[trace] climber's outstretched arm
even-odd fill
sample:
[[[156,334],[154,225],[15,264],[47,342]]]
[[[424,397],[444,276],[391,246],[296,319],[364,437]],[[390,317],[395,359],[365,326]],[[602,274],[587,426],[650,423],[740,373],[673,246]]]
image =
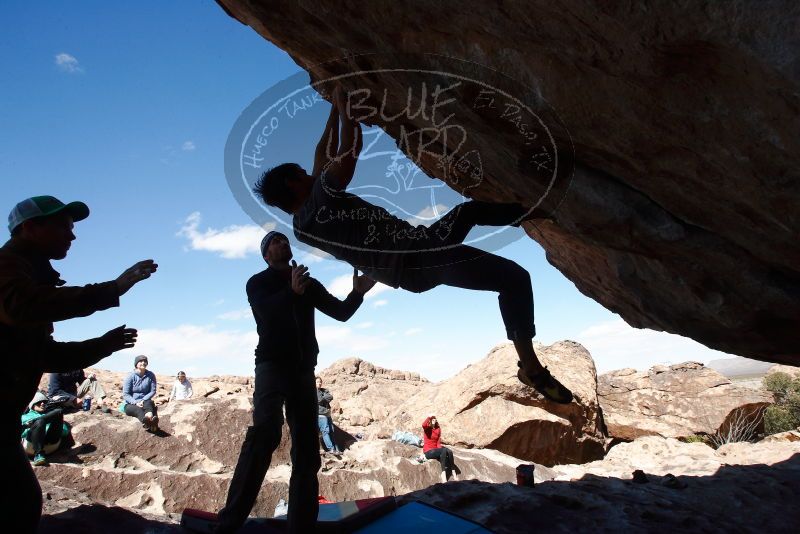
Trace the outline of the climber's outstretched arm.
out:
[[[363,138],[360,124],[351,118],[348,99],[341,88],[337,86],[333,93],[333,102],[338,113],[339,121],[341,125],[340,142],[337,153],[331,162],[323,167],[322,172],[327,172],[332,178],[330,186],[338,186],[339,190],[344,190],[353,178],[358,158],[363,146]]]
[[[333,161],[338,152],[339,144],[339,114],[335,102],[331,107],[330,113],[322,135],[316,147],[312,176],[318,177],[328,163]]]

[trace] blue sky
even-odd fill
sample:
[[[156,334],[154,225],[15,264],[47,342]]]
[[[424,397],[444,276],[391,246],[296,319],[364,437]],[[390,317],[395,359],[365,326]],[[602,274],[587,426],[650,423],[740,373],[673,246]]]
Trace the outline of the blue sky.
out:
[[[76,285],[112,279],[137,260],[153,257],[160,265],[159,273],[124,296],[120,308],[57,324],[56,337],[65,341],[93,337],[124,322],[141,330],[139,347],[104,360],[99,367],[120,371],[132,368],[133,354],[148,353],[154,371],[167,374],[183,369],[191,375],[252,373],[255,334],[244,291],[245,281],[265,266],[256,251],[263,232],[237,204],[224,178],[223,153],[226,139],[239,114],[266,89],[300,71],[291,59],[249,28],[228,17],[214,2],[40,3],[6,2],[0,26],[0,210],[9,211],[19,199],[49,193],[63,200],[84,200],[92,210],[90,218],[76,225],[77,238],[67,259],[53,264],[67,281]],[[349,323],[337,323],[318,313],[321,368],[342,357],[358,356],[383,366],[416,371],[433,380],[445,379],[483,356],[505,337],[495,295],[441,287],[421,295],[388,290],[371,295]],[[547,343],[569,338],[586,344],[601,371],[625,367],[646,368],[656,363],[717,359],[727,356],[677,336],[630,328],[621,319],[582,294],[545,260],[542,248],[516,228],[518,238],[496,253],[514,260],[531,272],[536,300],[538,340]],[[332,290],[347,286],[348,265],[298,251],[297,258],[309,263],[313,275]],[[295,140],[310,156],[320,131],[316,130]]]

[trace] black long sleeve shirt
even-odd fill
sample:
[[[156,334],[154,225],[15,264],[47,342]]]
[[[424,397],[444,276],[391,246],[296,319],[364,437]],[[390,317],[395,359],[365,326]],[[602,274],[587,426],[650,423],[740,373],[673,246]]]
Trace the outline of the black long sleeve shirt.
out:
[[[316,366],[319,349],[315,333],[314,310],[317,309],[336,320],[345,321],[349,319],[363,302],[363,296],[354,290],[342,301],[333,296],[316,280],[312,278],[303,295],[298,295],[291,289],[291,271],[268,268],[250,278],[246,287],[248,298],[257,326],[259,341],[255,352],[256,364],[269,361],[301,367],[312,367]]]

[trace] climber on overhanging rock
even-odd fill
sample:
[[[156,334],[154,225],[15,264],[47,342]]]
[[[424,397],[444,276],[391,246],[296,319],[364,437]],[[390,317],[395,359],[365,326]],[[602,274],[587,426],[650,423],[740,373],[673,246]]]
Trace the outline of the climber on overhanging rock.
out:
[[[255,184],[254,191],[267,204],[293,215],[293,229],[298,239],[356,267],[375,280],[390,286],[420,293],[441,285],[498,292],[500,309],[509,339],[513,342],[520,360],[517,376],[525,384],[536,389],[546,398],[559,403],[571,403],[573,396],[538,360],[531,341],[535,333],[532,289],[529,273],[514,262],[463,244],[468,233],[476,225],[502,226],[517,224],[529,216],[526,208],[518,204],[499,204],[476,201],[468,201],[455,207],[430,227],[416,227],[392,215],[388,211],[345,191],[353,177],[362,142],[361,125],[350,116],[346,98],[339,86],[332,93],[333,108],[316,150],[313,169],[310,175],[296,163],[286,163],[266,171]],[[341,120],[341,143],[338,135]]]

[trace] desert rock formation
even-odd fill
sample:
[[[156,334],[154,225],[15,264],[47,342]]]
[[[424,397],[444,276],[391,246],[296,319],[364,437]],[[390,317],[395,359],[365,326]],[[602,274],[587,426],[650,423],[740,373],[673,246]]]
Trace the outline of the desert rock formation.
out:
[[[577,401],[565,407],[546,401],[516,379],[517,357],[512,344],[496,346],[483,360],[469,366],[454,377],[436,384],[420,379],[418,375],[384,369],[358,359],[347,359],[336,362],[320,374],[334,396],[332,407],[334,423],[346,432],[339,439],[350,440],[355,433],[370,438],[388,438],[398,429],[421,435],[421,421],[435,411],[443,428],[442,441],[458,447],[495,449],[515,457],[547,465],[559,463],[588,461],[602,456],[606,441],[597,402],[595,369],[590,354],[580,344],[564,341],[549,346],[535,345],[541,360],[575,393]]]
[[[137,420],[118,413],[107,414],[97,411],[76,413],[66,416],[72,424],[76,444],[71,449],[53,454],[50,465],[36,469],[37,477],[52,486],[82,492],[94,503],[136,509],[148,514],[178,514],[186,507],[215,510],[223,505],[246,427],[250,424],[252,409],[248,399],[241,394],[227,399],[201,398],[175,403],[160,411],[161,431],[158,435],[145,432]],[[341,459],[325,456],[320,475],[320,492],[332,501],[408,493],[439,481],[440,466],[436,461],[418,462],[421,449],[391,441],[378,439],[354,442]],[[465,477],[500,482],[512,480],[519,460],[492,450],[456,450],[457,463]],[[279,499],[287,499],[289,470],[288,428],[284,427],[283,438],[275,454],[265,485],[253,510],[254,514],[271,515]]]
[[[544,361],[576,393],[579,402],[553,409],[531,392],[520,389],[515,381],[512,348],[504,344],[448,381],[432,384],[414,374],[384,369],[358,359],[341,360],[319,374],[338,395],[342,421],[349,409],[365,418],[342,423],[350,433],[364,433],[364,440],[351,440],[342,458],[323,456],[319,492],[334,501],[388,495],[429,502],[482,523],[500,533],[527,531],[538,525],[574,530],[581,528],[704,531],[726,528],[784,531],[798,519],[793,500],[800,488],[800,436],[793,430],[756,443],[729,444],[715,450],[701,443],[686,443],[658,436],[647,436],[613,446],[602,459],[583,464],[559,462],[549,467],[536,463],[534,490],[514,486],[515,467],[524,460],[490,448],[561,437],[564,445],[550,442],[549,447],[563,454],[587,454],[605,443],[591,358],[581,346],[569,341],[536,348]],[[159,396],[162,433],[155,435],[144,432],[137,420],[113,411],[110,415],[97,410],[68,414],[77,444],[52,456],[50,465],[34,468],[46,495],[41,533],[50,534],[65,532],[180,532],[177,522],[184,506],[213,510],[222,507],[245,429],[251,420],[251,379],[244,377],[192,378],[195,391],[206,392],[189,401],[163,403],[171,380],[160,376]],[[445,440],[449,439],[462,474],[462,481],[439,484],[439,462],[418,462],[420,449],[378,437],[406,421],[415,430],[430,403],[438,402]],[[684,380],[683,396],[721,402],[707,391],[725,391],[729,384],[698,365],[686,364],[655,370],[633,382],[668,388]],[[287,498],[290,471],[287,428],[252,513],[271,516],[278,500]],[[125,374],[95,371],[114,396]],[[645,485],[631,482],[632,471],[641,469],[649,479]],[[735,515],[744,502],[748,513]]]
[[[597,390],[609,436],[628,440],[647,435],[678,438],[696,434],[715,434],[736,410],[744,410],[746,415],[760,409],[772,401],[772,395],[765,391],[739,387],[717,372],[695,361],[668,366],[655,366],[646,372],[638,372],[633,369],[624,369],[600,375]]]
[[[542,529],[570,532],[670,531],[695,532],[746,531],[794,532],[800,515],[792,500],[800,487],[800,443],[739,443],[726,445],[715,451],[706,445],[656,437],[643,437],[632,442],[616,445],[603,460],[579,466],[555,466],[555,479],[528,489],[509,484],[491,484],[475,481],[433,486],[407,495],[402,499],[420,499],[477,521],[500,534],[526,532]],[[645,473],[648,482],[640,484],[632,482],[632,472],[638,468]]]
[[[155,435],[145,432],[137,420],[114,410],[108,415],[95,407],[90,411],[67,414],[76,443],[71,449],[54,454],[50,465],[36,469],[38,478],[49,488],[64,489],[82,494],[75,502],[134,509],[155,516],[178,514],[186,507],[214,510],[222,506],[246,429],[252,418],[252,380],[245,377],[191,378],[195,395],[192,400],[165,402],[173,379],[158,375],[158,393],[155,399],[159,406],[161,432]],[[384,439],[353,440],[342,443],[348,447],[342,459],[325,456],[320,475],[320,493],[333,500],[341,500],[408,493],[439,481],[440,466],[436,461],[418,461],[421,449]],[[326,386],[337,388],[338,401],[356,414],[365,414],[365,421],[381,420],[413,392],[431,384],[417,374],[384,369],[361,360],[351,359],[337,362],[321,373]],[[456,450],[456,457],[463,476],[496,482],[513,480],[518,459],[493,450]],[[284,427],[283,436],[253,513],[270,516],[279,499],[287,497],[290,470],[288,428]],[[121,384],[126,374],[92,369],[109,393],[108,404],[115,405],[120,401]],[[58,503],[71,498],[56,498],[52,512],[65,511]],[[350,405],[351,397],[365,403]],[[40,387],[46,388],[47,380],[45,376]],[[115,512],[103,511],[115,517]]]
[[[706,445],[650,436],[614,446],[603,460],[582,465],[536,466],[536,487],[523,489],[509,481],[516,460],[493,451],[456,451],[457,462],[469,472],[463,481],[439,484],[436,461],[417,466],[406,457],[413,448],[385,441],[361,442],[341,460],[328,460],[320,477],[321,493],[341,499],[406,492],[414,485],[416,490],[401,496],[401,501],[419,499],[480,522],[500,534],[524,532],[534,529],[618,531],[624,529],[653,531],[679,529],[683,532],[748,531],[792,532],[800,516],[793,501],[800,490],[800,442],[793,438],[782,441],[726,445],[715,451]],[[188,503],[212,508],[220,504],[229,476],[158,471],[140,472],[136,481],[132,472],[105,473],[97,466],[74,464],[55,464],[36,469],[45,493],[44,516],[40,533],[107,532],[112,524],[115,532],[182,532],[176,524],[181,507]],[[284,464],[272,468],[253,513],[270,515],[276,499],[286,497],[288,468]],[[639,469],[646,473],[647,483],[633,483],[632,472]],[[204,495],[202,502],[190,499],[192,491]]]
[[[342,427],[353,433],[363,434],[370,437],[389,437],[385,434],[381,435],[377,433],[377,425],[386,419],[399,403],[421,390],[432,385],[418,374],[386,369],[357,358],[349,358],[335,362],[319,374],[323,381],[323,387],[330,390],[334,397],[331,406],[336,425]]]
[[[575,394],[576,400],[568,405],[561,405],[545,400],[537,393],[520,383],[516,376],[518,358],[512,344],[501,345],[492,350],[487,357],[469,366],[452,378],[423,389],[398,406],[383,424],[384,433],[389,434],[396,429],[413,431],[420,434],[422,419],[435,412],[441,424],[443,442],[462,447],[492,448],[518,458],[548,465],[559,463],[580,463],[602,457],[606,442],[596,392],[596,374],[593,360],[585,348],[575,342],[563,341],[547,346],[536,344],[537,353],[545,366]]]

